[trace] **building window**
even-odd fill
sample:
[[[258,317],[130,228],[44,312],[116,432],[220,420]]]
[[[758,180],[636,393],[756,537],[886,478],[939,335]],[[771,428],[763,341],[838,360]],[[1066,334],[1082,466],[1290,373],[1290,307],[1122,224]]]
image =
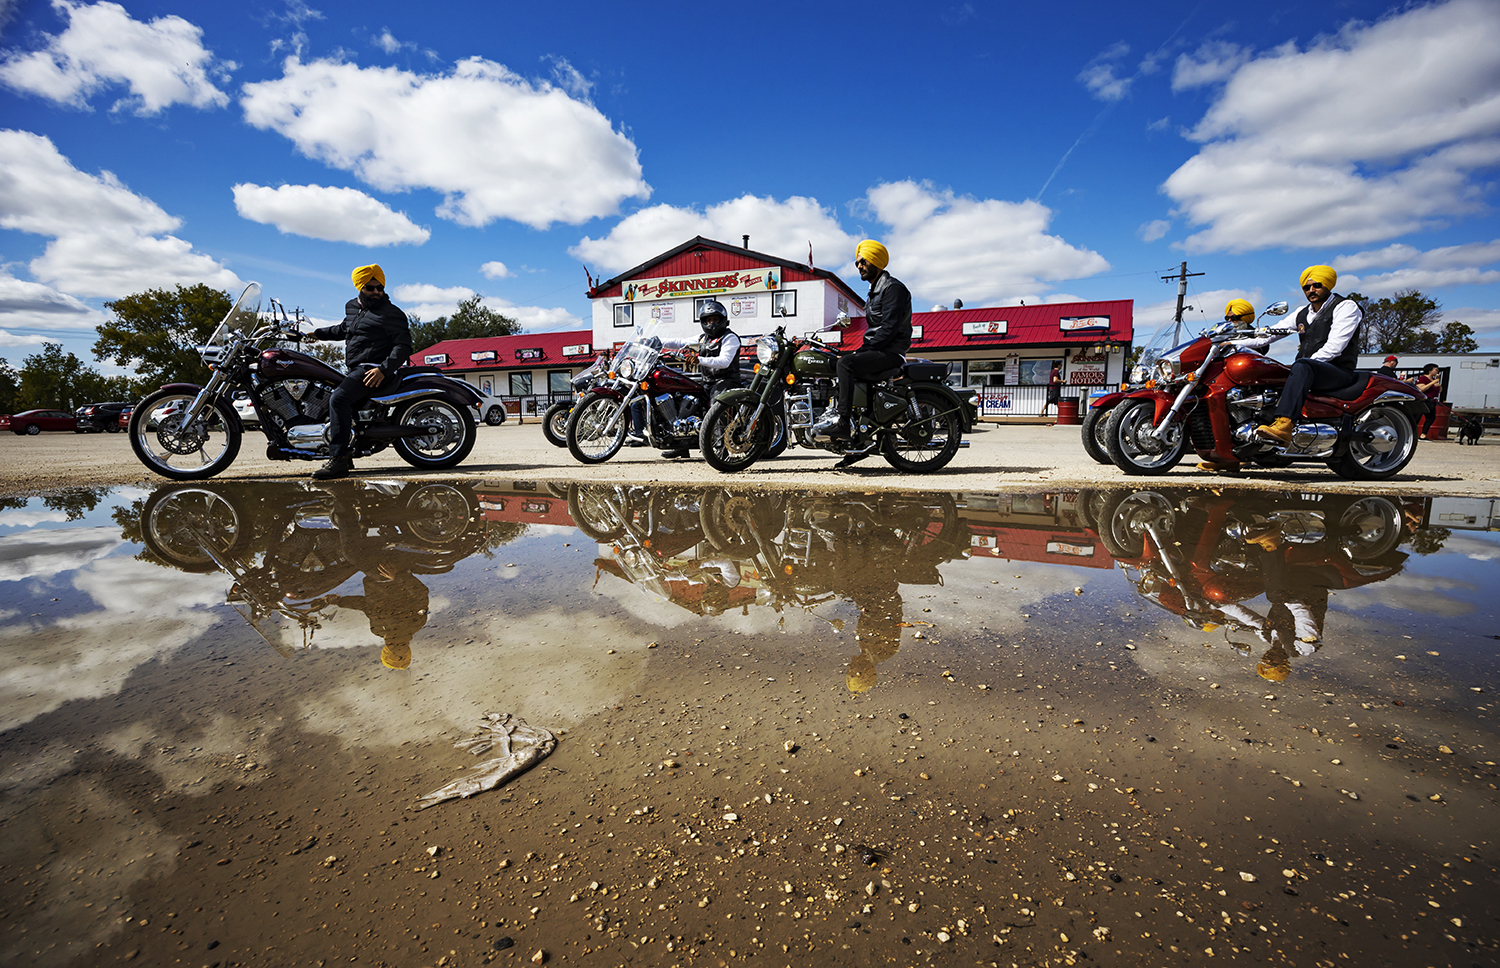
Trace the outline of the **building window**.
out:
[[[550,394],[571,394],[572,390],[571,381],[571,372],[566,370],[548,372],[548,389]]]
[[[619,303],[614,306],[613,321],[614,327],[618,328],[629,327],[633,325],[633,320],[632,311],[633,307],[631,303]]]
[[[1006,362],[1002,360],[973,360],[967,362],[968,376],[966,385],[970,386],[991,387],[1005,385],[1005,374]]]
[[[774,293],[772,299],[772,317],[792,317],[797,315],[796,297],[797,290],[782,290]]]
[[[532,392],[532,374],[528,372],[509,373],[510,396],[529,396]]]

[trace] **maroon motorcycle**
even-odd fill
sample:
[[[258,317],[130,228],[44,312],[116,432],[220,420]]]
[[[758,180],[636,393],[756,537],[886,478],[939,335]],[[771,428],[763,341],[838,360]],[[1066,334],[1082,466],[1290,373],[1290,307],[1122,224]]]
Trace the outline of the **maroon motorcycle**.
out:
[[[616,354],[602,380],[579,399],[567,421],[565,436],[569,452],[582,463],[593,464],[609,460],[621,449],[630,427],[632,406],[645,409],[645,432],[654,446],[664,450],[697,448],[700,422],[710,403],[707,384],[661,362],[662,342],[655,336],[633,339]]]
[[[290,318],[274,299],[268,320],[261,317],[259,284],[251,283],[199,353],[213,373],[206,385],[172,383],[139,401],[130,417],[129,432],[132,448],[146,468],[172,479],[208,479],[229,466],[238,454],[245,431],[234,405],[235,393],[246,390],[261,427],[268,439],[267,456],[275,460],[325,460],[328,455],[328,427],[330,398],[345,376],[318,358],[285,347],[300,340],[300,312]],[[352,457],[368,457],[392,445],[405,462],[422,469],[444,469],[457,465],[471,452],[477,437],[472,407],[482,399],[478,391],[462,381],[446,377],[435,367],[404,367],[355,413]]]

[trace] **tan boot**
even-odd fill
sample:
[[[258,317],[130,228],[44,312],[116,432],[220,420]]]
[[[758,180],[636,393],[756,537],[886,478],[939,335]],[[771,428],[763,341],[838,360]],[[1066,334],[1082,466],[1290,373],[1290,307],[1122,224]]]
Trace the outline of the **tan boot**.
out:
[[[1223,462],[1210,458],[1206,458],[1198,463],[1197,469],[1205,472],[1226,475],[1239,475],[1241,468],[1240,462]]]
[[[1269,425],[1258,426],[1255,431],[1259,437],[1284,444],[1290,443],[1294,434],[1295,424],[1291,418],[1285,417],[1278,417]]]
[[[1281,542],[1281,535],[1279,526],[1274,525],[1246,535],[1244,539],[1246,543],[1257,545],[1267,552],[1274,552],[1280,549]]]

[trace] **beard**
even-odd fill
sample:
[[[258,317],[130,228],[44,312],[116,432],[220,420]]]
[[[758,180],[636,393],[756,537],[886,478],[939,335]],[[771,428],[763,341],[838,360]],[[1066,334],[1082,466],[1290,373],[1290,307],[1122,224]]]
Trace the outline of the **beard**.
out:
[[[363,307],[369,309],[378,308],[387,304],[389,300],[386,293],[377,291],[368,293],[361,291],[358,295],[358,300]]]

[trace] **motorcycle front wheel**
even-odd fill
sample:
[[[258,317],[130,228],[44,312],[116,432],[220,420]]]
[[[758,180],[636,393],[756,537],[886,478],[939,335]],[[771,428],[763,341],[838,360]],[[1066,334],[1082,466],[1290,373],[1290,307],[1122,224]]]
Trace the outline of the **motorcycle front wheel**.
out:
[[[624,410],[622,399],[589,392],[580,399],[566,423],[565,440],[570,453],[579,461],[586,464],[602,463],[616,455],[623,445],[630,418]]]
[[[542,432],[547,441],[557,447],[567,447],[566,432],[567,422],[572,409],[572,400],[556,402],[548,407],[542,417]]]
[[[1151,399],[1126,399],[1115,407],[1106,424],[1105,437],[1108,455],[1113,463],[1127,474],[1148,476],[1164,474],[1179,463],[1186,449],[1186,436],[1181,423],[1175,423],[1169,428],[1165,440],[1158,440],[1149,434],[1153,427],[1155,404]]]
[[[1330,462],[1331,469],[1345,478],[1356,480],[1383,480],[1395,475],[1413,458],[1417,444],[1417,435],[1411,419],[1405,411],[1394,407],[1378,406],[1371,408],[1358,417],[1354,425],[1354,437],[1347,452],[1341,459]]]
[[[1112,464],[1107,448],[1107,440],[1105,435],[1108,419],[1115,408],[1105,407],[1091,407],[1083,419],[1081,431],[1083,448],[1090,458],[1101,464]]]
[[[912,395],[912,401],[900,419],[905,423],[897,429],[887,432],[882,447],[882,454],[889,464],[898,470],[909,473],[926,473],[938,470],[947,465],[958,451],[962,436],[962,421],[959,411],[950,408],[948,400],[942,395],[928,389],[916,389]]]
[[[765,453],[773,431],[772,421],[765,414],[756,427],[753,436],[749,432],[749,421],[758,403],[753,398],[727,402],[715,402],[702,422],[700,432],[700,449],[707,463],[716,470],[725,473],[733,473],[749,468]]]
[[[143,465],[159,475],[178,480],[206,479],[214,476],[230,465],[238,454],[242,436],[236,416],[225,403],[215,400],[194,422],[183,419],[196,394],[169,390],[161,390],[144,398],[132,413],[129,430],[132,449]]]
[[[241,554],[250,541],[251,533],[232,502],[216,491],[197,486],[178,486],[168,485],[156,491],[146,499],[141,516],[142,540],[148,550],[170,566],[186,572],[205,573],[214,571],[218,566],[207,548],[222,556],[233,557]]]
[[[409,464],[420,469],[445,469],[455,466],[469,455],[477,439],[477,430],[470,411],[438,397],[416,400],[402,410],[397,421],[402,427],[421,427],[426,431],[422,436],[395,438],[393,445],[399,456]]]

